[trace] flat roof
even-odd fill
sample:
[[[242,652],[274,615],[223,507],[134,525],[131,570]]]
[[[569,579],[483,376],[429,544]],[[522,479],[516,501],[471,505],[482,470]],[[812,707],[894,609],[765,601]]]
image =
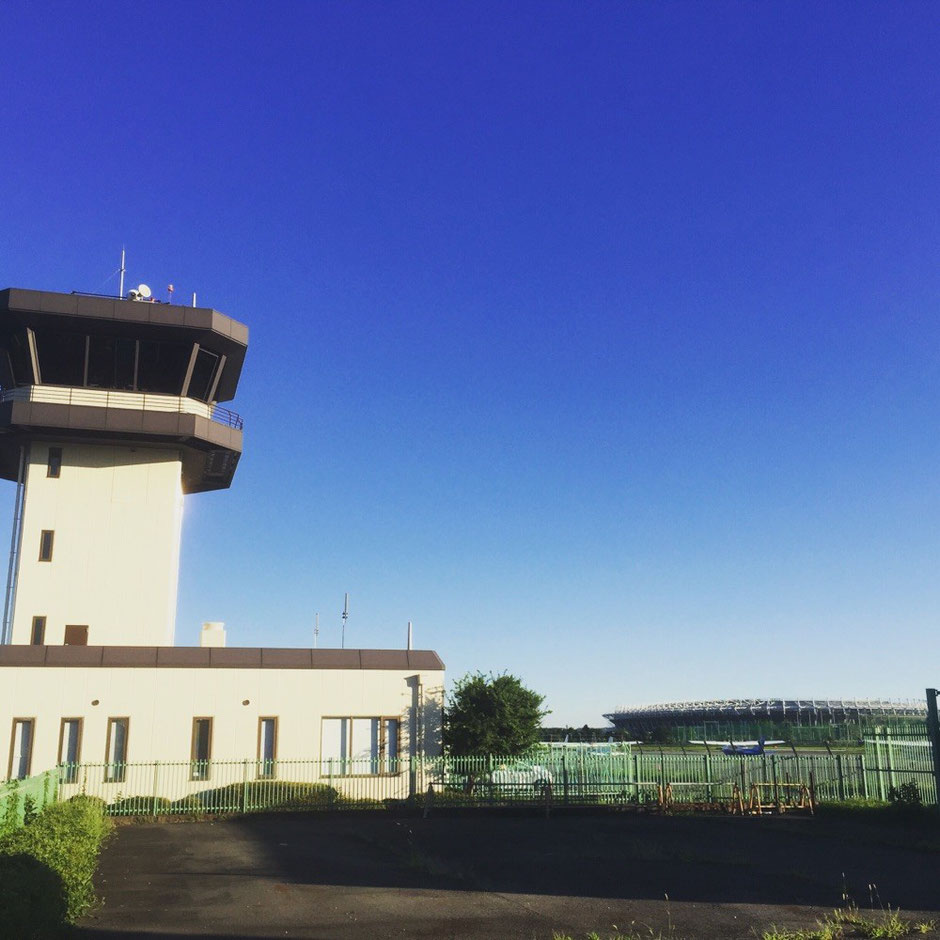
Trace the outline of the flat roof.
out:
[[[285,669],[444,670],[444,664],[436,652],[429,650],[324,649],[285,648],[85,646],[0,645],[0,667],[206,668]]]

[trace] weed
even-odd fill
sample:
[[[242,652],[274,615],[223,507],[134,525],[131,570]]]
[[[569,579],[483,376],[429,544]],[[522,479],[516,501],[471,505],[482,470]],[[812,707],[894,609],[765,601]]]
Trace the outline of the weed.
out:
[[[898,910],[887,908],[869,915],[863,913],[851,902],[844,907],[836,909],[813,929],[795,930],[773,926],[761,934],[761,940],[846,940],[850,938],[870,938],[874,940],[893,940],[915,933],[926,934],[933,930],[936,925],[934,921],[917,922],[904,918]]]

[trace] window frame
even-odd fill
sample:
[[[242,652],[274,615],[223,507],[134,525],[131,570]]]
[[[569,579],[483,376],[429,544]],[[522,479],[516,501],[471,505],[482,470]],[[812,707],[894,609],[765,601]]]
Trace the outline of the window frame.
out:
[[[338,760],[340,769],[337,775],[348,777],[360,777],[397,776],[402,773],[400,756],[403,723],[400,715],[322,715],[321,719],[320,752],[321,776],[325,776],[322,768],[325,763]],[[352,757],[353,739],[353,724],[348,725],[346,732],[346,754],[339,758],[323,758],[323,721],[334,720],[350,722],[359,721],[379,721],[377,754],[366,759],[356,759]],[[398,727],[396,738],[396,754],[389,756],[387,752],[387,724],[390,720],[396,722]],[[352,768],[366,762],[379,769],[366,773],[352,772]]]
[[[31,773],[36,727],[36,716],[24,717],[13,717],[11,725],[11,732],[6,781],[14,780],[29,779]],[[30,724],[30,733],[28,753],[26,761],[26,772],[24,776],[13,778],[12,774],[13,768],[13,760],[16,747],[17,724]]]
[[[47,622],[47,615],[35,615],[32,617],[30,641],[30,645],[35,646],[41,646],[45,645],[45,637]],[[38,641],[37,638],[37,629],[38,631]]]
[[[126,781],[127,758],[129,747],[129,730],[130,720],[129,716],[113,716],[108,718],[105,758],[104,783],[122,783]],[[114,729],[119,722],[124,722],[124,752],[122,760],[111,760],[111,747]]]
[[[48,449],[46,478],[57,479],[61,478],[61,473],[63,454],[63,448],[51,446]]]
[[[279,721],[278,716],[259,716],[258,721],[256,779],[261,780],[277,780],[277,760],[279,729]],[[271,758],[265,758],[262,751],[263,739],[263,729],[265,721],[271,721],[273,725],[273,741]],[[270,763],[270,770],[265,768]]]
[[[190,781],[209,781],[211,774],[211,759],[213,739],[213,716],[194,716],[192,722],[190,768]],[[197,736],[198,722],[208,722],[207,756],[202,758],[197,755],[198,734]]]
[[[54,550],[54,542],[55,530],[41,530],[39,544],[39,553],[38,562],[52,562]],[[48,547],[48,557],[47,558],[45,549]],[[48,546],[46,544],[46,536],[48,536]]]
[[[58,749],[58,764],[61,768],[64,764],[68,768],[60,777],[62,784],[76,783],[78,776],[78,766],[81,762],[81,753],[83,740],[84,720],[82,716],[72,716],[70,717],[62,717],[60,721],[60,727]],[[64,752],[66,723],[77,722],[78,728],[75,761],[66,761]]]

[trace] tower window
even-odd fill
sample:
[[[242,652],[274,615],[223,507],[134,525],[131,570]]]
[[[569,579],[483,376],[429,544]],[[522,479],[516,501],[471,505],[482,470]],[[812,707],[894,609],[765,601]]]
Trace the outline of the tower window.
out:
[[[60,478],[62,458],[62,448],[56,447],[50,447],[48,452],[47,477],[52,478]]]
[[[44,645],[46,621],[46,616],[34,616],[32,619],[31,645]]]
[[[43,384],[77,387],[84,385],[85,372],[86,338],[84,334],[65,332],[55,329],[36,329],[35,334],[40,368]]]
[[[40,540],[39,561],[48,562],[52,561],[53,554],[54,530],[42,530]]]

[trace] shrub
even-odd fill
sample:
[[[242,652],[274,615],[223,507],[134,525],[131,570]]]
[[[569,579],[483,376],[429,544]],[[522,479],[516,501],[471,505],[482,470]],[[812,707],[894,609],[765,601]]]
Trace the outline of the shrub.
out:
[[[137,796],[122,799],[108,805],[106,810],[110,816],[142,816],[154,814],[154,806],[156,805],[157,814],[164,813],[172,806],[172,801],[167,797]]]
[[[341,801],[337,790],[333,787],[323,784],[268,780],[233,784],[196,793],[177,801],[173,805],[185,812],[240,812],[243,808],[248,811],[271,810],[298,810],[334,806]]]
[[[900,784],[897,788],[892,786],[889,790],[888,795],[888,799],[890,803],[900,808],[905,808],[920,809],[923,805],[919,787],[915,781]]]
[[[101,844],[110,830],[111,824],[104,814],[101,801],[78,796],[67,802],[48,806],[26,826],[0,839],[0,910],[4,911],[4,928],[9,936],[26,937],[47,935],[64,922],[73,922],[95,902],[92,881]]]

